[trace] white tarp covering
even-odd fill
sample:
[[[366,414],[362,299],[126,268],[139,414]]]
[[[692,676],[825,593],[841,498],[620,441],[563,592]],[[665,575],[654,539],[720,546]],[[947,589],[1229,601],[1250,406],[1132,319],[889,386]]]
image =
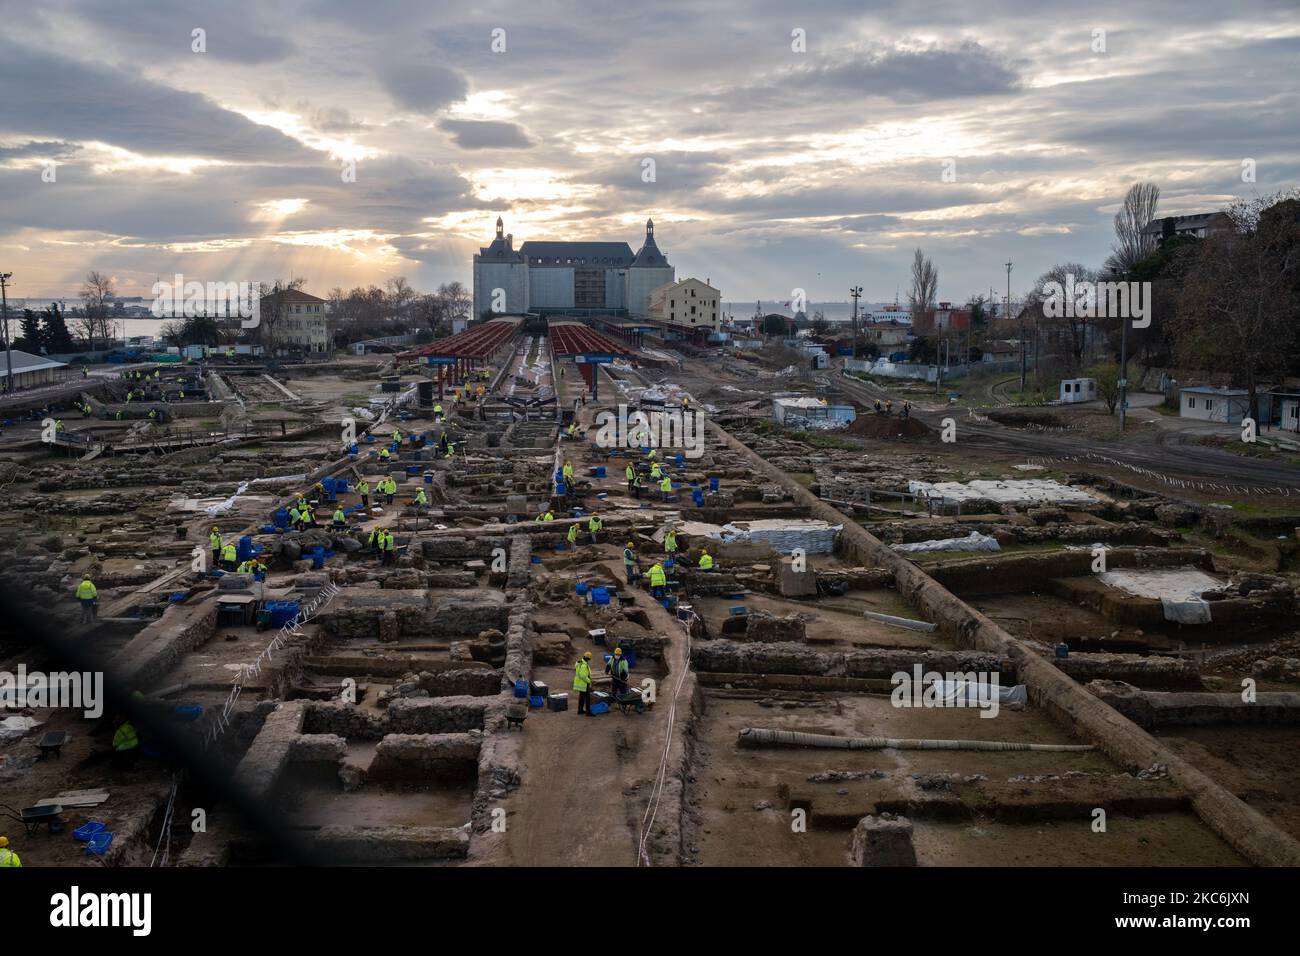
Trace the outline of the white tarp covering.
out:
[[[1011,479],[1007,480],[975,480],[967,483],[910,481],[908,487],[910,493],[923,497],[950,502],[970,501],[984,499],[1006,504],[1019,505],[1034,503],[1067,504],[1090,504],[1100,501],[1095,495],[1051,479]]]
[[[927,541],[893,545],[893,550],[902,553],[922,553],[952,551],[1000,551],[1000,545],[994,537],[974,532],[967,536],[959,538],[940,539]]]
[[[1025,705],[1027,701],[1027,693],[1025,685],[1017,685],[1010,687],[999,685],[995,688],[990,684],[977,681],[955,680],[943,680],[934,682],[935,693],[938,699],[951,704],[963,699],[968,706],[978,706],[981,701],[990,702],[995,699],[1002,705]]]
[[[23,736],[32,728],[38,725],[42,722],[30,716],[15,715],[0,719],[0,739]]]
[[[1160,599],[1166,620],[1189,624],[1210,623],[1210,605],[1200,596],[1206,591],[1219,589],[1223,584],[1212,576],[1194,567],[1184,566],[1171,568],[1150,568],[1118,569],[1097,575],[1103,583],[1139,597]]]

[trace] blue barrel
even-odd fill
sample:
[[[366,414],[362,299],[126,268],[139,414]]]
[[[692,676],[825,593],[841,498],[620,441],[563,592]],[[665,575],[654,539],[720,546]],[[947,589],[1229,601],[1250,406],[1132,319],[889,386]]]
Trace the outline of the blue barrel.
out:
[[[348,483],[347,479],[339,478],[335,480],[335,492],[339,494],[346,493],[348,490]]]
[[[273,522],[276,528],[287,529],[289,524],[289,516],[288,511],[284,509],[280,509],[275,512],[273,516]]]
[[[327,494],[331,494],[335,491],[336,479],[332,477],[326,477],[322,479],[321,484],[324,490]]]
[[[595,477],[600,478],[606,477],[606,470],[604,466],[596,466],[595,471]]]
[[[359,452],[358,443],[353,443],[349,449],[349,455],[356,456]]]
[[[675,457],[676,466],[680,468],[684,466],[684,456],[682,453],[678,453]]]
[[[567,494],[567,488],[565,484],[559,481],[556,486],[556,494],[561,496]]]
[[[720,485],[720,479],[717,477],[709,477],[709,488],[710,492],[718,492]]]
[[[244,535],[237,541],[237,560],[242,563],[254,555],[252,538],[248,535]]]
[[[424,483],[430,485],[433,483],[433,472],[425,472],[423,476]]]

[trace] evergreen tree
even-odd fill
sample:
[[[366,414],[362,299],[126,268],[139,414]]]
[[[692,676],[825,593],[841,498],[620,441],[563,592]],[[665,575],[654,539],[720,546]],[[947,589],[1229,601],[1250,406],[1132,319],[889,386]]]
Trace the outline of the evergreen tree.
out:
[[[76,351],[75,344],[67,327],[65,320],[56,303],[52,303],[44,312],[41,320],[43,325],[44,343],[48,352],[54,354],[64,354]]]
[[[41,354],[45,348],[45,338],[36,313],[29,309],[24,309],[21,324],[21,345],[15,343],[15,347],[19,347],[34,354]]]

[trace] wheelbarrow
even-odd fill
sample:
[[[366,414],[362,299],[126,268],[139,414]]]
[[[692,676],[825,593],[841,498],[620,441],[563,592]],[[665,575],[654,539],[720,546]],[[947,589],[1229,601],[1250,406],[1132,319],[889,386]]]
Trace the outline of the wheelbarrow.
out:
[[[34,742],[40,753],[39,760],[51,755],[57,759],[61,759],[61,748],[67,742],[68,736],[67,732],[61,731],[48,731]]]
[[[56,834],[62,832],[65,824],[60,815],[62,811],[61,805],[55,804],[43,804],[17,810],[5,804],[0,804],[0,812],[13,819],[22,823],[28,836],[34,836],[42,825],[46,826],[50,834]]]
[[[643,713],[646,709],[646,705],[640,691],[636,690],[621,691],[616,697],[615,701],[623,714],[627,714],[630,707],[637,713]]]

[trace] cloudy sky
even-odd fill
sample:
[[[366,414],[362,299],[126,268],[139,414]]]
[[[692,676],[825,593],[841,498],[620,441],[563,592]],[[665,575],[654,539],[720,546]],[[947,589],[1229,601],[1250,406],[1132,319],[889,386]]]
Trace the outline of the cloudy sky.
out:
[[[1300,184],[1300,9],[1294,0],[1052,3],[1043,0],[793,3],[772,0],[606,3],[386,0],[224,0],[220,2],[0,0],[0,271],[14,272],[14,296],[72,295],[89,268],[112,275],[121,294],[147,295],[157,275],[224,281],[302,276],[316,294],[404,274],[419,290],[470,277],[471,255],[490,240],[498,213],[519,242],[529,239],[622,239],[637,248],[647,215],[678,274],[711,278],[727,299],[786,298],[798,286],[814,300],[842,298],[859,283],[873,302],[905,290],[912,249],[922,247],[939,267],[941,300],[1003,289],[1008,258],[1017,294],[1056,261],[1100,265],[1112,241],[1111,218],[1128,184],[1145,178],[1161,185],[1163,213],[1212,210],[1235,198]],[[1255,160],[1255,183],[1241,181],[1244,159]]]

